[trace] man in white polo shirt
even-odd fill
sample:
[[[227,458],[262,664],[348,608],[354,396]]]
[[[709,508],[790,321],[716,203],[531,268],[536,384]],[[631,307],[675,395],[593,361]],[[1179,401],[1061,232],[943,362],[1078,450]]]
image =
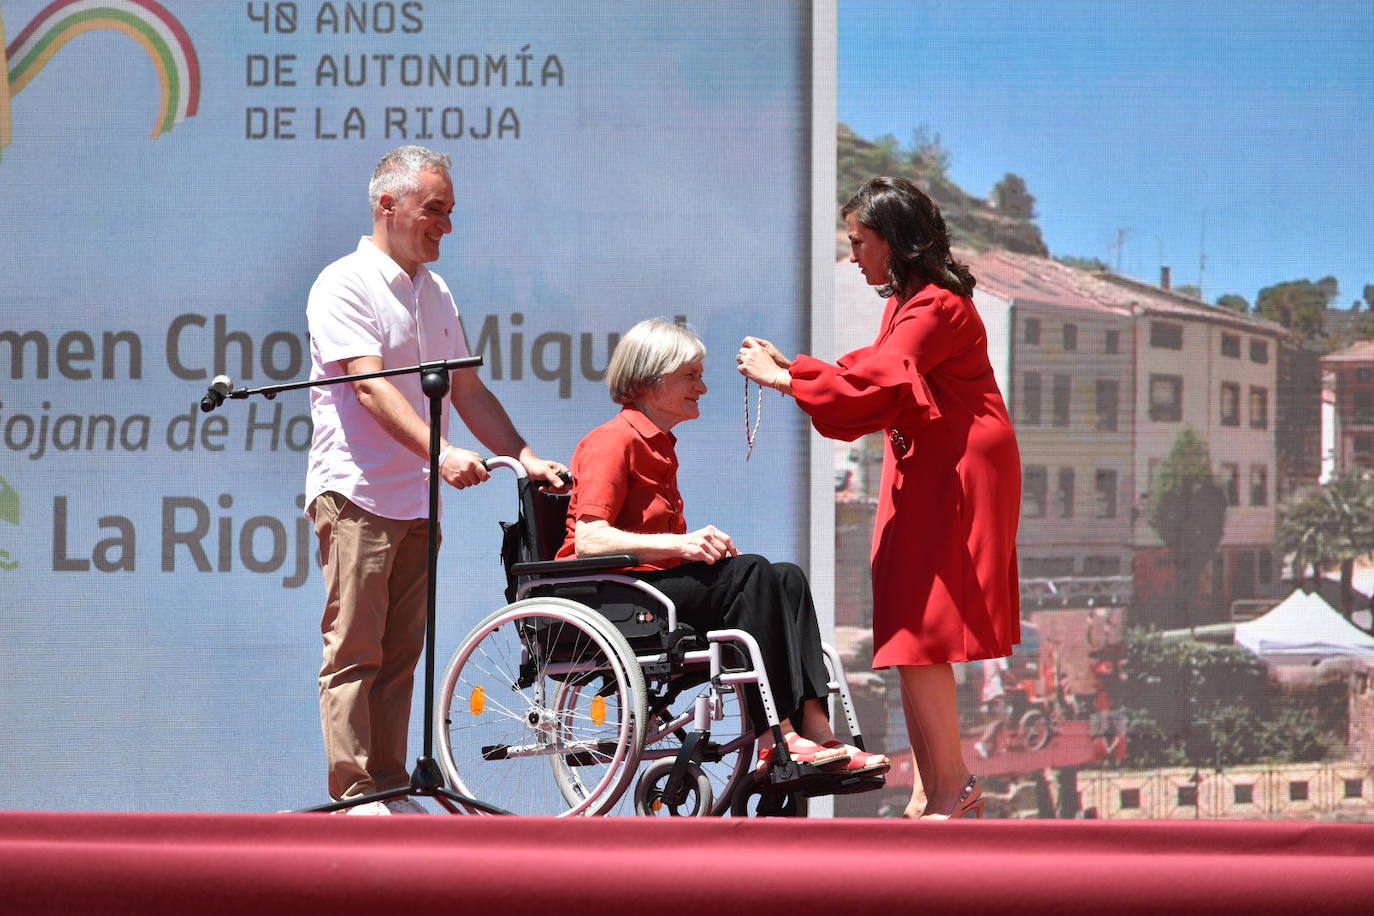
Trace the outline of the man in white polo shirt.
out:
[[[328,599],[321,626],[325,648],[319,677],[321,716],[332,798],[344,800],[409,785],[406,749],[415,666],[424,645],[426,606],[429,426],[428,407],[417,373],[311,388],[313,432],[306,489],[307,509],[319,539]],[[455,200],[448,156],[408,145],[389,152],[378,164],[369,187],[374,232],[360,240],[357,250],[325,268],[310,291],[307,308],[312,354],[312,378],[369,372],[470,355],[455,303],[444,281],[423,265],[438,259],[441,237],[451,232]],[[451,401],[467,427],[491,453],[517,456],[531,477],[559,487],[564,465],[537,457],[473,368],[451,372]],[[448,411],[443,412],[440,475],[449,484],[462,489],[489,479],[478,453],[448,443]],[[347,808],[358,814],[425,813],[412,799],[404,797]]]

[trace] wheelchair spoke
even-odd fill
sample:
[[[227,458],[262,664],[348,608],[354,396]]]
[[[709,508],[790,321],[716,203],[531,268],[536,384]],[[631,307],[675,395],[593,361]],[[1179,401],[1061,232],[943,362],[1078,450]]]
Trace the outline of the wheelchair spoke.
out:
[[[633,771],[643,731],[643,679],[625,640],[598,615],[580,605],[557,599],[527,599],[492,615],[465,638],[446,674],[440,708],[436,711],[440,761],[459,792],[517,813],[548,815],[600,813],[622,794]]]

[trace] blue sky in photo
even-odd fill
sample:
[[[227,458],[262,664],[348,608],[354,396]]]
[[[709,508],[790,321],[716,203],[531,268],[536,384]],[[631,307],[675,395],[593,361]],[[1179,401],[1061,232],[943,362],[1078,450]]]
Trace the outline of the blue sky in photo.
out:
[[[838,118],[866,139],[891,134],[905,147],[917,128],[939,137],[951,156],[950,177],[971,194],[986,195],[1008,171],[1022,176],[1037,199],[1038,221],[1052,254],[1098,258],[1126,274],[1157,283],[1160,265],[1171,266],[1175,284],[1200,285],[1207,301],[1236,292],[1253,303],[1260,288],[1287,280],[1335,275],[1342,289],[1335,305],[1347,308],[1374,279],[1374,247],[1368,238],[1374,200],[1374,4],[1344,0],[1314,4],[1272,0],[1220,0],[1210,3],[971,0],[914,2],[850,2],[839,6]]]

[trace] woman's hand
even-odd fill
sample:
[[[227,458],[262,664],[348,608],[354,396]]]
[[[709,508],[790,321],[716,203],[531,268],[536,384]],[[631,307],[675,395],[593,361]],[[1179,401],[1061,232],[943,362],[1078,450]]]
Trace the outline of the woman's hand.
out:
[[[789,369],[794,361],[784,356],[773,343],[764,339],[751,336],[747,336],[742,342],[741,349],[755,348],[762,349],[778,368]]]
[[[740,555],[729,534],[709,525],[698,530],[681,535],[681,558],[691,562],[704,562],[710,565],[723,558]]]
[[[708,526],[685,534],[657,533],[652,534],[623,531],[613,527],[603,519],[584,517],[577,520],[574,531],[576,555],[580,558],[618,554],[633,554],[642,563],[673,559],[712,564],[721,559],[739,555],[739,551],[729,535],[713,526]]]
[[[737,356],[738,371],[749,379],[764,387],[774,388],[785,393],[790,390],[791,377],[788,368],[793,362],[782,355],[773,344],[757,338],[745,337]]]

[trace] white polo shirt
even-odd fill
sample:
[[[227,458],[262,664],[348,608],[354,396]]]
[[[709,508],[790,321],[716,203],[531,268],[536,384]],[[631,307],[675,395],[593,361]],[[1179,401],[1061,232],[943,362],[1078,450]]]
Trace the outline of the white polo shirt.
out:
[[[310,291],[307,308],[312,360],[311,379],[344,375],[343,362],[359,357],[381,356],[384,368],[399,368],[424,362],[469,356],[468,346],[453,298],[442,278],[420,265],[413,281],[399,266],[364,236],[356,251],[325,267]],[[398,443],[360,403],[350,383],[310,388],[311,413],[314,426],[306,485],[306,514],[313,516],[314,499],[326,491],[337,492],[371,513],[396,520],[428,517],[428,462]],[[430,409],[417,373],[387,377],[426,422]],[[446,437],[450,413],[447,398],[442,412],[441,431]]]

